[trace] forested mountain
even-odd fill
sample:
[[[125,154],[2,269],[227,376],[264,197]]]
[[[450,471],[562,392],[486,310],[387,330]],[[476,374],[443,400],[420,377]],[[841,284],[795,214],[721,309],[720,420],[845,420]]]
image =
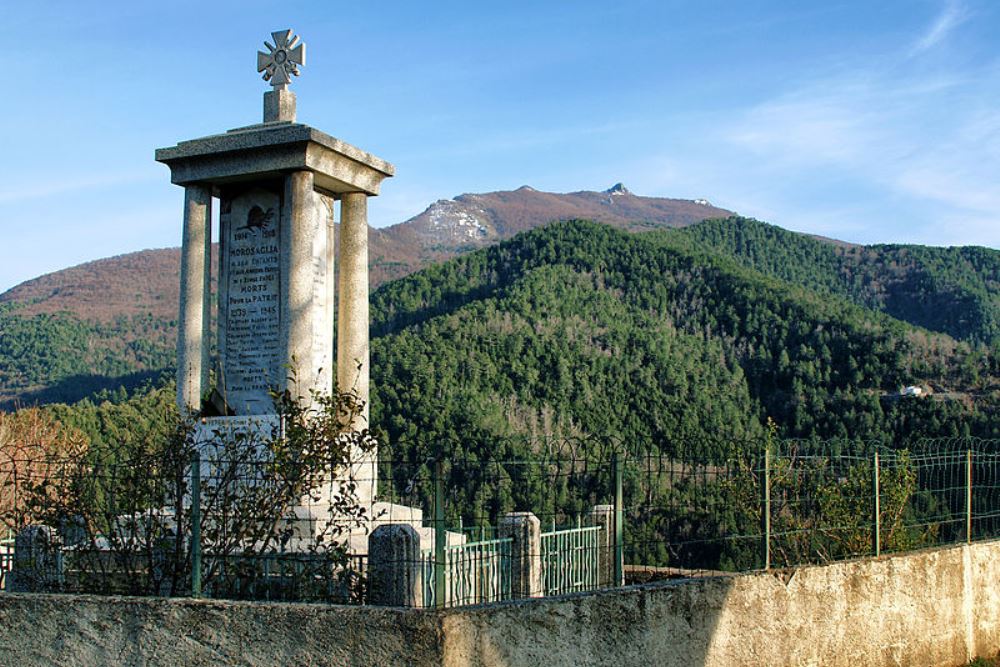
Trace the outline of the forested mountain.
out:
[[[402,223],[369,231],[370,276],[373,288],[428,265],[512,237],[517,234],[558,220],[587,219],[634,231],[687,226],[709,218],[732,214],[702,201],[636,196],[619,184],[604,192],[548,193],[525,186],[515,191],[467,194],[433,203],[423,212]],[[135,316],[150,316],[168,321],[176,320],[179,295],[180,248],[168,248],[136,252],[89,262],[26,281],[0,295],[0,304],[21,304],[21,315],[68,313],[87,322],[109,323]],[[217,246],[212,261],[217,265]]]
[[[982,247],[954,247],[944,248],[910,245],[884,245],[862,246],[820,240],[750,219],[733,217],[706,221],[677,232],[681,236],[690,238],[695,246],[712,249],[764,274],[815,290],[840,295],[860,305],[885,312],[897,318],[928,329],[946,333],[958,339],[992,344],[1000,338],[1000,252]]]
[[[97,390],[137,386],[174,361],[179,293],[179,248],[144,251],[90,262],[29,280],[0,295],[0,410],[13,404],[75,400]],[[422,267],[494,243],[555,220],[581,218],[596,220],[624,229],[637,230],[678,227],[730,213],[704,202],[636,196],[619,184],[603,192],[548,193],[525,186],[514,191],[464,195],[436,202],[412,219],[387,228],[370,230],[370,264],[372,287],[414,272]]]
[[[593,223],[573,222],[544,228],[388,284],[375,295],[373,306],[373,417],[393,441],[419,441],[425,448],[445,443],[495,442],[499,436],[525,433],[565,435],[619,434],[628,442],[654,443],[668,451],[672,443],[697,440],[712,448],[759,435],[770,416],[784,435],[891,439],[995,432],[990,359],[966,343],[917,328],[834,295],[809,290],[739,265],[733,258],[692,247],[690,239],[674,234],[630,235]],[[966,400],[898,399],[900,385],[924,384]]]
[[[1000,436],[1000,387],[995,359],[973,335],[968,342],[924,329],[862,305],[864,292],[854,292],[826,251],[828,244],[798,237],[751,221],[729,220],[687,230],[633,234],[594,222],[573,221],[549,225],[387,283],[372,295],[372,425],[380,439],[380,487],[385,494],[424,494],[415,502],[427,506],[429,489],[412,481],[430,479],[429,462],[444,456],[450,521],[494,521],[497,513],[521,506],[567,520],[585,510],[603,487],[609,436],[631,451],[624,470],[630,562],[720,568],[756,567],[756,547],[737,541],[719,542],[719,536],[752,534],[760,515],[750,467],[743,477],[715,479],[714,474],[735,461],[752,461],[768,438],[829,439],[821,451],[853,453],[863,440],[909,449],[922,437]],[[176,414],[170,382],[148,381],[138,392],[106,391],[72,405],[54,405],[12,416],[46,415],[87,440],[92,458],[114,462],[168,441]],[[52,338],[32,352],[38,357],[80,334],[56,316],[45,316]],[[940,509],[916,494],[909,520],[917,526]],[[721,250],[727,224],[752,232],[736,251]],[[674,483],[671,470],[692,471],[704,472],[703,484]],[[715,494],[723,511],[699,511],[699,494]],[[905,535],[913,546],[932,542],[934,535],[915,530]],[[898,391],[909,384],[927,388],[929,396],[905,397]],[[870,484],[860,466],[845,483]],[[670,471],[641,469],[645,462],[670,463]],[[856,519],[857,507],[841,503],[842,511]],[[591,470],[570,480],[569,468]],[[71,368],[83,371],[96,357]],[[815,275],[800,269],[815,264]]]
[[[385,284],[372,295],[373,421],[392,440],[414,454],[443,443],[496,442],[500,436],[521,434],[602,435],[611,433],[669,448],[672,442],[695,439],[715,448],[760,434],[769,416],[787,436],[902,438],[912,435],[993,434],[996,408],[995,362],[978,333],[967,331],[961,340],[901,321],[889,305],[901,303],[901,297],[889,298],[875,259],[866,265],[854,256],[889,257],[882,247],[855,249],[795,234],[753,221],[731,218],[668,231],[632,234],[603,225],[578,221],[550,225]],[[0,313],[0,381],[33,383],[44,388],[38,399],[69,401],[97,390],[144,384],[173,361],[172,345],[154,345],[162,320],[136,318],[111,324],[83,323],[65,314],[18,317],[14,303]],[[996,291],[988,270],[998,253],[983,249],[917,249],[907,249],[955,300],[981,292],[985,322]],[[903,385],[922,385],[935,394],[927,399],[901,400],[897,392]],[[919,302],[919,281],[891,283],[900,295],[904,284]],[[89,336],[98,326],[101,340],[120,341],[116,346],[98,347]],[[863,266],[872,279],[853,280]]]

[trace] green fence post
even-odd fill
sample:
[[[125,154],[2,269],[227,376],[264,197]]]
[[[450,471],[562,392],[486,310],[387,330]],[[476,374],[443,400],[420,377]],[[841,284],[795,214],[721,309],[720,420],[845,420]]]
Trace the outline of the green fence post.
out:
[[[881,550],[880,534],[881,530],[880,505],[880,473],[879,454],[876,449],[873,459],[873,471],[874,515],[873,544],[875,557],[879,557]]]
[[[771,551],[770,546],[771,524],[770,468],[770,446],[766,443],[763,460],[764,461],[763,470],[762,497],[762,530],[763,534],[762,549],[763,570],[769,570],[771,567]]]
[[[624,530],[623,501],[623,467],[620,455],[616,452],[613,456],[613,465],[615,485],[614,500],[614,537],[615,541],[614,558],[614,586],[623,586],[625,582],[624,573]]]
[[[191,585],[192,597],[200,597],[202,593],[201,516],[200,500],[201,472],[201,460],[198,451],[193,451],[191,461],[191,559],[192,563],[191,578]]]
[[[971,543],[972,539],[972,450],[967,448],[966,457],[966,527],[967,543]]]
[[[439,459],[435,464],[434,501],[435,544],[434,555],[435,564],[434,575],[435,607],[444,609],[446,601],[446,538],[444,500],[443,462]]]

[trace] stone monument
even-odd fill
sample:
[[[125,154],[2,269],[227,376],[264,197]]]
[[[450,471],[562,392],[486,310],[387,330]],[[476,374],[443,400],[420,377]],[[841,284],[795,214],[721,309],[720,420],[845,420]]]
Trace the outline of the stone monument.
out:
[[[182,411],[200,416],[205,404],[224,416],[210,420],[213,429],[274,423],[270,389],[287,390],[308,401],[311,392],[353,391],[367,408],[353,428],[365,428],[369,398],[369,298],[367,200],[394,171],[392,164],[296,120],[296,97],[287,87],[305,63],[306,47],[290,29],[272,33],[273,43],[265,42],[268,51],[257,53],[257,68],[273,88],[264,94],[263,122],[159,149],[154,156],[170,168],[172,182],[185,188],[177,370],[177,402]],[[213,199],[218,201],[220,248],[217,327],[212,331],[210,303]],[[372,501],[375,491],[374,452],[355,469],[361,502]],[[338,202],[340,215],[340,255],[335,258],[334,226]],[[215,387],[209,387],[210,367],[215,373]],[[335,319],[337,328],[336,359],[333,347]],[[214,341],[218,353],[215,361],[210,356]],[[339,312],[334,313],[335,289]],[[335,285],[335,259],[339,271]]]

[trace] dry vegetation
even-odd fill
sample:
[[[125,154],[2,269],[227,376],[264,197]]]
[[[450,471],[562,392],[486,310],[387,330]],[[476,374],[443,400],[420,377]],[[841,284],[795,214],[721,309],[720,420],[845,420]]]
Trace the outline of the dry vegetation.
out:
[[[87,448],[87,438],[77,430],[64,427],[49,414],[39,409],[33,408],[10,413],[0,412],[0,514],[8,528],[17,529],[32,522],[32,509],[25,501],[31,494],[25,492],[28,485],[34,485],[43,480],[58,478],[58,473],[54,468],[62,465],[61,461],[82,454]]]

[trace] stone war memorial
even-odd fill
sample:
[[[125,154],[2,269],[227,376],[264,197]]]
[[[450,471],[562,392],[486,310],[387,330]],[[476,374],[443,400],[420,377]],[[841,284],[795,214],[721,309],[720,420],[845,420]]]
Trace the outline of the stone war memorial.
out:
[[[388,461],[381,473],[398,481],[378,489],[378,460],[369,428],[369,294],[367,201],[395,171],[390,163],[296,120],[296,97],[288,87],[306,61],[306,47],[290,29],[276,32],[257,57],[257,69],[272,89],[263,94],[263,121],[156,150],[155,159],[169,167],[172,183],[184,187],[176,402],[186,422],[161,458],[139,465],[83,461],[78,476],[67,475],[65,502],[40,499],[59,508],[48,524],[29,525],[18,533],[12,576],[21,592],[112,590],[168,596],[330,601],[424,608],[455,606],[588,590],[623,582],[621,483],[609,505],[609,492],[577,514],[575,524],[543,531],[541,520],[527,507],[496,504],[478,525],[463,526],[461,513],[469,507],[453,505],[459,520],[448,524],[445,454],[407,468],[407,461]],[[510,472],[494,462],[483,469],[482,485],[505,492],[536,472],[515,461]],[[332,403],[337,419],[326,423]]]
[[[369,394],[369,294],[367,201],[395,171],[390,163],[296,120],[296,96],[288,87],[306,60],[306,46],[290,29],[273,33],[266,52],[258,52],[257,68],[272,88],[263,97],[263,122],[157,149],[155,158],[170,168],[172,183],[184,187],[184,196],[177,378],[177,402],[182,412],[201,418],[196,437],[199,446],[209,450],[220,433],[271,431],[279,427],[271,392],[286,392],[307,403],[317,396],[350,391],[364,408],[349,427],[359,430],[367,427]],[[376,487],[375,452],[353,457],[347,474],[357,483],[357,500],[369,510],[369,524],[351,535],[352,551],[366,552],[365,536],[380,520],[421,524],[421,510],[374,502]],[[218,205],[219,239],[217,326],[211,327],[212,206]],[[317,507],[297,507],[297,518],[321,523]],[[335,242],[335,222],[339,222],[339,254]],[[333,350],[335,321],[337,349]]]
[[[382,180],[393,175],[393,165],[296,120],[296,98],[287,86],[305,59],[305,46],[288,30],[273,33],[274,45],[267,43],[270,54],[258,53],[258,67],[274,89],[264,94],[263,122],[157,150],[155,159],[169,166],[173,183],[184,187],[183,233],[177,399],[182,410],[198,413],[209,390],[210,352],[214,341],[218,350],[215,391],[230,416],[268,415],[274,413],[268,390],[275,388],[306,397],[310,389],[330,393],[336,387],[354,390],[363,401],[368,397],[369,366],[368,331],[367,198],[378,194]],[[213,332],[210,326],[211,208],[218,199],[219,225],[218,327]],[[340,213],[339,284],[335,285],[334,221],[339,202]],[[333,324],[336,319],[338,348],[334,359]],[[336,290],[340,313],[333,313]],[[293,387],[288,369],[295,370]]]

